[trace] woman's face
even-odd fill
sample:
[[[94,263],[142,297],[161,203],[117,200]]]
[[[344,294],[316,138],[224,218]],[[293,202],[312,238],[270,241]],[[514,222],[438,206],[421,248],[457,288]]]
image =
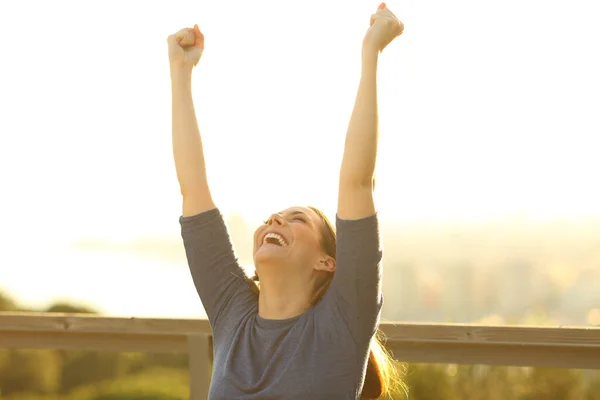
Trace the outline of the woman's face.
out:
[[[281,212],[273,214],[256,231],[254,235],[254,262],[258,269],[260,265],[269,264],[281,266],[282,270],[292,267],[311,268],[325,256],[321,243],[322,220],[312,209],[305,207],[291,207]]]

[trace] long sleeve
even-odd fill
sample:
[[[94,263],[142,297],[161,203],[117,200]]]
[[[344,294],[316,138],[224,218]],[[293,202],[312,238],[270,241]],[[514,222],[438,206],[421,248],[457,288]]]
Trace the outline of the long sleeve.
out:
[[[356,220],[336,219],[337,241],[336,270],[332,283],[324,300],[328,308],[332,303],[338,315],[348,327],[357,343],[362,346],[367,345],[378,327],[383,300],[381,283],[382,277],[382,268],[381,264],[383,253],[381,248],[379,226],[377,213],[368,217]]]
[[[245,273],[238,263],[231,240],[222,215],[218,209],[214,209],[192,216],[180,217],[181,230],[189,267],[193,280],[213,329],[219,325],[219,321],[225,314],[227,318],[235,318],[249,308],[257,305],[257,297],[249,288]]]

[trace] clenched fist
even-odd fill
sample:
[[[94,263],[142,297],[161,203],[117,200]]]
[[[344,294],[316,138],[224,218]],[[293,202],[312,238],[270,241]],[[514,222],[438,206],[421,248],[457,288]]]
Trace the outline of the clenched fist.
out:
[[[192,68],[197,64],[201,57],[204,47],[204,37],[197,24],[192,28],[186,28],[181,30],[174,34],[169,36],[167,40],[168,41],[169,59],[171,67],[187,67]]]
[[[404,24],[386,7],[385,3],[381,3],[375,14],[371,15],[370,26],[364,38],[363,45],[370,49],[374,49],[380,52],[394,39],[403,33],[404,28]]]

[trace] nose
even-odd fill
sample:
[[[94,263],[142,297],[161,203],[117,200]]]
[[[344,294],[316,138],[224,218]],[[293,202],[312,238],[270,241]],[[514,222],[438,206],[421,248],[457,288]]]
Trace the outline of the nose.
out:
[[[284,221],[281,215],[279,214],[272,214],[268,220],[267,219],[267,224],[270,225],[275,225],[282,226],[284,223]]]

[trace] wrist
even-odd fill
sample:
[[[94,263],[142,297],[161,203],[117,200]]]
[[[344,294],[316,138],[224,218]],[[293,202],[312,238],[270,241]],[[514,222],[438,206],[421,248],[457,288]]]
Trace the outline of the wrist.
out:
[[[170,69],[171,80],[173,84],[178,83],[184,83],[191,82],[192,71],[192,67],[180,66],[171,64]]]
[[[379,52],[375,47],[364,46],[362,50],[362,61],[363,69],[366,68],[370,69],[375,68],[376,69],[378,62]]]
[[[362,47],[362,57],[363,61],[377,61],[378,59],[379,54],[379,50],[374,46],[367,43],[364,43]]]

